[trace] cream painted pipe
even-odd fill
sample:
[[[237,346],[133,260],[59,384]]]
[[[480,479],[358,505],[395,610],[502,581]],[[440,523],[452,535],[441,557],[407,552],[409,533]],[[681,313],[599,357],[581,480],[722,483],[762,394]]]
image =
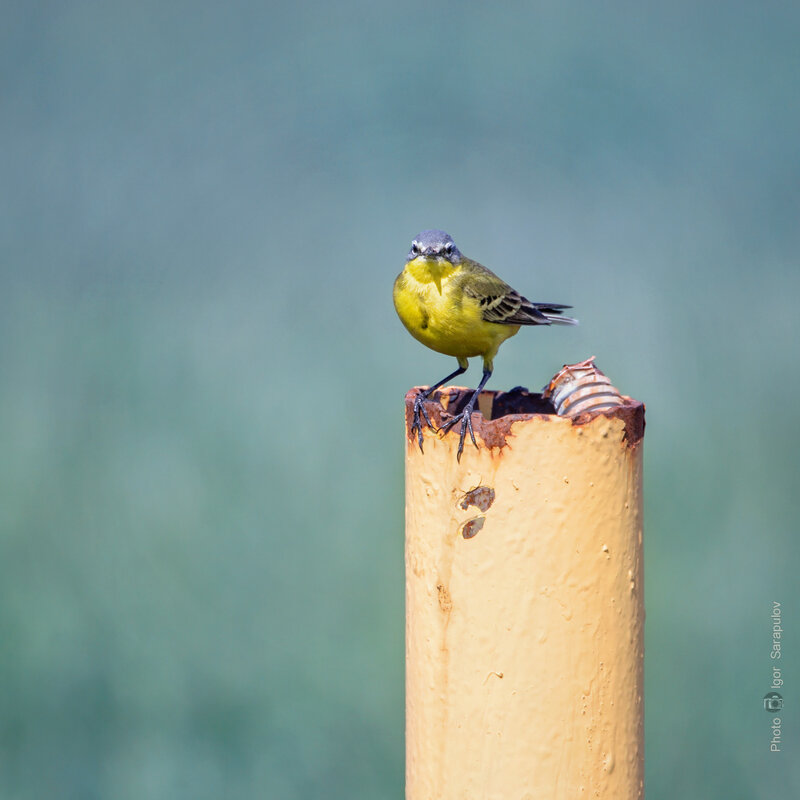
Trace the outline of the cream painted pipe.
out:
[[[480,451],[467,440],[460,465],[456,460],[457,432],[442,437],[426,428],[423,455],[409,432],[406,467],[406,800],[551,800],[585,798],[624,800],[643,797],[643,674],[642,465],[643,405],[624,397],[622,406],[580,423],[550,413],[526,413],[489,420],[493,412],[547,410],[539,395],[484,393],[473,419]],[[468,390],[449,388],[425,406],[437,427],[443,419],[439,406],[464,402]],[[416,390],[406,396],[407,433]]]

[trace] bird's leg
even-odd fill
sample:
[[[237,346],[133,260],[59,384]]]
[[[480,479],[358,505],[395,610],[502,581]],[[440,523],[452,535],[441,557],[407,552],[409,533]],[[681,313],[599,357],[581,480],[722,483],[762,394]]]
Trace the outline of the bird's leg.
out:
[[[416,432],[418,437],[418,441],[421,453],[423,451],[423,443],[422,426],[420,416],[421,414],[430,429],[436,431],[435,425],[433,425],[425,408],[425,402],[434,391],[453,378],[465,372],[468,365],[459,363],[459,368],[426,390],[417,394],[414,401],[412,426],[411,431],[412,435]]]
[[[461,425],[460,438],[457,453],[457,459],[460,463],[460,458],[462,454],[466,432],[469,431],[470,436],[473,444],[477,449],[477,445],[474,433],[471,418],[475,405],[480,394],[492,373],[491,369],[484,367],[483,376],[477,388],[469,400],[462,412],[454,416],[444,424],[440,430],[445,433],[453,427],[460,421]]]

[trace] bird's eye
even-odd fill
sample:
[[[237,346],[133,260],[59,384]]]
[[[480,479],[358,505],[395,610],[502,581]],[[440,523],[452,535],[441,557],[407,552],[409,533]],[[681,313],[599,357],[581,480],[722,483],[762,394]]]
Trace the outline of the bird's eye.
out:
[[[417,242],[413,240],[411,247],[412,254],[413,253],[418,253],[419,251],[419,246]]]
[[[447,242],[444,247],[445,252],[450,253],[452,253],[454,246],[455,245],[451,242]]]

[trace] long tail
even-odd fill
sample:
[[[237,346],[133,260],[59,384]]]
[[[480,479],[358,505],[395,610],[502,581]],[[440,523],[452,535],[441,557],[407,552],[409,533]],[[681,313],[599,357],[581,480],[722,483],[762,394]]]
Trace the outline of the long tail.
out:
[[[578,325],[579,323],[577,319],[562,315],[564,309],[568,309],[572,306],[562,304],[544,303],[533,303],[534,307],[550,322],[555,324],[570,325]]]

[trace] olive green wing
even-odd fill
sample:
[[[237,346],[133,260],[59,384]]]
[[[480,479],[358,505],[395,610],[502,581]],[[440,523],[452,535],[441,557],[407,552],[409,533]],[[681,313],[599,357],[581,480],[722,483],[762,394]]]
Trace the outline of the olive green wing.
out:
[[[467,296],[477,300],[482,310],[482,318],[489,322],[510,325],[548,325],[552,323],[569,324],[577,324],[576,319],[560,316],[563,310],[571,307],[566,305],[545,303],[533,303],[520,294],[487,268],[471,259],[464,259],[462,267],[462,290]]]

